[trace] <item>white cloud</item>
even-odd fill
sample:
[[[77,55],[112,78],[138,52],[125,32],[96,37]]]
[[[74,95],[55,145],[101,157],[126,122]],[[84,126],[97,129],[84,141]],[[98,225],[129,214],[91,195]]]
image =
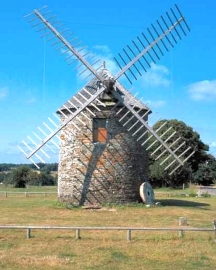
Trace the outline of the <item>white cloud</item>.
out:
[[[103,61],[105,61],[105,65],[107,69],[111,72],[111,74],[115,75],[118,71],[119,69],[113,58],[113,56],[108,46],[104,45],[95,45],[93,48],[96,56]]]
[[[36,98],[33,97],[29,99],[29,101],[28,99],[26,103],[28,104],[32,104],[35,103],[36,99]]]
[[[4,147],[2,154],[4,153],[6,155],[18,154],[19,153],[19,149],[17,147],[17,142],[9,142],[7,146],[6,147],[5,149]]]
[[[142,82],[146,84],[147,86],[152,87],[169,87],[171,83],[171,81],[169,77],[169,72],[168,68],[162,65],[157,65],[153,63],[152,62],[151,67],[142,77]]]
[[[110,56],[111,53],[109,47],[106,45],[95,45],[93,48],[98,51],[100,51],[104,53],[105,54],[109,54]]]
[[[8,94],[8,88],[6,87],[1,87],[0,90],[0,99],[1,99],[5,98]]]
[[[216,99],[216,80],[208,81],[210,80],[203,80],[205,81],[201,81],[188,85],[187,88],[189,94],[192,99],[197,101],[206,100],[211,100]]]
[[[209,147],[216,147],[216,142],[212,141],[214,142],[209,143]]]
[[[168,68],[162,65],[157,65],[153,63],[151,63],[151,69],[148,70],[148,72],[143,74],[141,78],[142,82],[146,84],[151,87],[166,87],[170,86],[171,82],[172,81],[168,78],[170,73],[168,69]],[[108,46],[104,45],[97,45],[92,48],[96,51],[93,52],[103,61],[105,61],[106,67],[113,75],[115,75],[119,72],[119,68],[114,60],[114,58]]]
[[[153,63],[151,63],[151,67],[148,71],[148,72],[144,73],[140,81],[149,87],[169,87],[171,83],[171,80],[169,76],[170,74],[168,68],[162,65],[157,65]],[[94,61],[98,59],[102,60],[101,61],[100,63],[101,65],[103,61],[105,61],[105,65],[108,70],[115,76],[119,71],[119,68],[115,61],[112,53],[107,45],[98,45],[100,44],[93,46],[92,50],[90,50],[95,56]],[[67,52],[65,53],[68,57],[72,55],[72,53],[71,52]],[[85,54],[87,51],[84,49],[81,54]],[[90,61],[88,56],[86,57],[87,61],[93,62],[93,60]],[[65,52],[62,48],[61,52],[63,53]],[[74,56],[69,59],[74,59]],[[79,73],[81,69],[81,67],[78,72]],[[97,63],[97,65],[95,67],[99,65]]]
[[[113,56],[108,46],[104,45],[96,45],[91,49],[93,50],[89,50],[85,49],[80,52],[81,55],[85,55],[88,51],[92,51],[92,52],[95,57],[91,60],[90,57],[91,59],[92,54],[90,54],[84,58],[91,64],[100,59],[101,61],[94,66],[95,70],[100,65],[102,65],[103,61],[105,61],[105,65],[108,70],[114,75],[116,74],[119,69],[115,62],[113,58]],[[67,57],[69,57],[68,62],[72,61],[77,57],[74,57],[72,53],[63,49],[61,49],[61,53],[65,54],[67,59]],[[83,68],[78,68],[80,69],[76,72],[79,74]],[[78,65],[76,61],[74,61],[75,65],[79,66]],[[79,48],[76,49],[79,51]],[[87,75],[83,76],[85,77]],[[84,73],[86,74],[87,72]]]
[[[166,101],[162,100],[154,100],[156,101],[151,100],[147,100],[146,102],[145,100],[145,104],[146,104],[152,108],[157,108],[162,107],[166,105]]]

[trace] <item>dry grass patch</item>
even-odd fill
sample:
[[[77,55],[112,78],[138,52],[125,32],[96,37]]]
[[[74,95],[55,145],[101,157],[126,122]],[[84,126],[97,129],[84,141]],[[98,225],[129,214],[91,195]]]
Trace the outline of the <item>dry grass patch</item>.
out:
[[[57,269],[94,270],[125,270],[134,269],[138,270],[149,269],[159,270],[176,269],[216,269],[216,262],[214,234],[209,232],[186,232],[184,238],[179,238],[177,232],[132,232],[132,242],[126,242],[126,231],[81,231],[81,240],[75,240],[75,231],[53,230],[33,230],[31,239],[26,240],[26,230],[0,230],[0,269],[23,269],[38,269],[53,270]],[[160,199],[164,206],[155,208],[146,208],[141,205],[117,206],[112,208],[107,206],[100,210],[87,210],[79,208],[67,209],[58,204],[56,195],[46,197],[18,197],[0,198],[1,210],[1,224],[37,225],[82,226],[120,226],[143,227],[178,227],[178,219],[182,216],[186,217],[191,227],[212,227],[211,221],[216,219],[215,213],[216,207],[216,198],[180,198]]]

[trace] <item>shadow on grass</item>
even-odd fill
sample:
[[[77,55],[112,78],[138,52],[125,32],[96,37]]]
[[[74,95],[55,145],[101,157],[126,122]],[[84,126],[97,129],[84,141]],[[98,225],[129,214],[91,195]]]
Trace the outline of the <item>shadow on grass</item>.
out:
[[[176,199],[162,199],[157,201],[160,202],[162,206],[171,206],[188,207],[193,207],[202,208],[208,210],[208,208],[205,208],[211,205],[210,204],[197,202],[184,200]]]

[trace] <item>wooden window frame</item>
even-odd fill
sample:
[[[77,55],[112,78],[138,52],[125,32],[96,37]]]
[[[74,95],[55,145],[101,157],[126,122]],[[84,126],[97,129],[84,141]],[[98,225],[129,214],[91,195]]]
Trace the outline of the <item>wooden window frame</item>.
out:
[[[93,118],[93,142],[95,143],[99,142],[100,143],[106,143],[107,141],[107,119],[105,118]]]

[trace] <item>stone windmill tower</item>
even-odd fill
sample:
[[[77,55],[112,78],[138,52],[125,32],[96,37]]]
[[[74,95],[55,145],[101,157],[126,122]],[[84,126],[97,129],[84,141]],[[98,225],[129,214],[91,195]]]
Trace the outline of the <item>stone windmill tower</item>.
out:
[[[29,20],[37,27],[43,25],[41,29],[47,29],[44,35],[48,36],[48,41],[54,41],[53,45],[61,43],[59,49],[69,63],[78,63],[77,69],[82,68],[78,74],[87,73],[87,77],[92,77],[85,86],[56,111],[61,116],[59,125],[50,118],[51,126],[44,123],[46,130],[39,129],[43,136],[33,133],[40,142],[35,142],[35,138],[27,137],[35,146],[35,150],[31,148],[28,143],[22,141],[27,150],[20,147],[21,151],[38,167],[32,156],[44,162],[43,158],[39,155],[40,151],[44,157],[50,157],[43,147],[51,148],[49,142],[60,148],[58,196],[60,201],[75,205],[102,203],[122,203],[138,201],[140,199],[139,190],[141,184],[148,180],[148,154],[153,145],[158,145],[151,154],[157,159],[166,153],[162,164],[166,164],[165,170],[171,169],[170,175],[181,166],[194,152],[190,153],[190,147],[183,152],[179,152],[181,147],[175,148],[175,142],[169,141],[175,132],[175,130],[164,142],[162,138],[168,130],[159,136],[157,132],[164,126],[155,131],[148,125],[148,115],[151,111],[143,102],[133,95],[118,81],[124,75],[131,84],[137,75],[142,75],[141,70],[146,71],[156,59],[160,59],[159,55],[163,55],[161,44],[166,51],[181,39],[180,33],[185,35],[189,28],[178,7],[175,5],[175,12],[171,9],[166,14],[166,21],[162,15],[159,23],[158,19],[156,28],[152,23],[151,30],[147,27],[148,35],[143,34],[134,41],[123,50],[123,57],[120,53],[115,60],[120,69],[117,75],[111,74],[106,68],[104,63],[94,59],[92,54],[86,51],[85,46],[80,47],[80,43],[74,44],[76,38],[73,38],[72,33],[64,34],[67,30],[59,30],[56,26],[57,21],[53,21],[53,17],[43,8],[26,16],[35,16]],[[151,195],[145,188],[143,192],[147,191],[146,196]],[[67,40],[72,35],[72,41]],[[36,19],[40,21],[35,23]]]
[[[140,148],[140,144],[136,140],[141,136],[145,129],[137,133],[133,136],[128,130],[120,121],[124,119],[124,123],[129,121],[132,126],[137,118],[131,119],[131,115],[127,114],[127,110],[124,106],[111,92],[99,94],[98,99],[83,110],[84,115],[80,116],[80,120],[71,122],[61,130],[61,141],[59,167],[59,196],[61,200],[76,204],[95,204],[107,202],[121,203],[139,201],[139,188],[142,183],[148,179],[148,170],[147,153],[144,147]],[[60,110],[63,123],[66,117],[80,105],[73,97],[71,101],[66,103]],[[89,98],[91,94],[97,91],[97,85],[98,81],[94,78],[82,89],[78,92],[83,96]],[[137,102],[132,104],[135,110],[140,112],[144,117],[146,122],[149,110],[144,104]],[[106,69],[102,69],[99,74],[104,77],[110,77],[110,73]],[[120,96],[124,96],[124,88],[119,84],[116,90]],[[74,129],[74,124],[81,129],[74,134],[70,132]],[[77,99],[80,97],[78,93]]]

